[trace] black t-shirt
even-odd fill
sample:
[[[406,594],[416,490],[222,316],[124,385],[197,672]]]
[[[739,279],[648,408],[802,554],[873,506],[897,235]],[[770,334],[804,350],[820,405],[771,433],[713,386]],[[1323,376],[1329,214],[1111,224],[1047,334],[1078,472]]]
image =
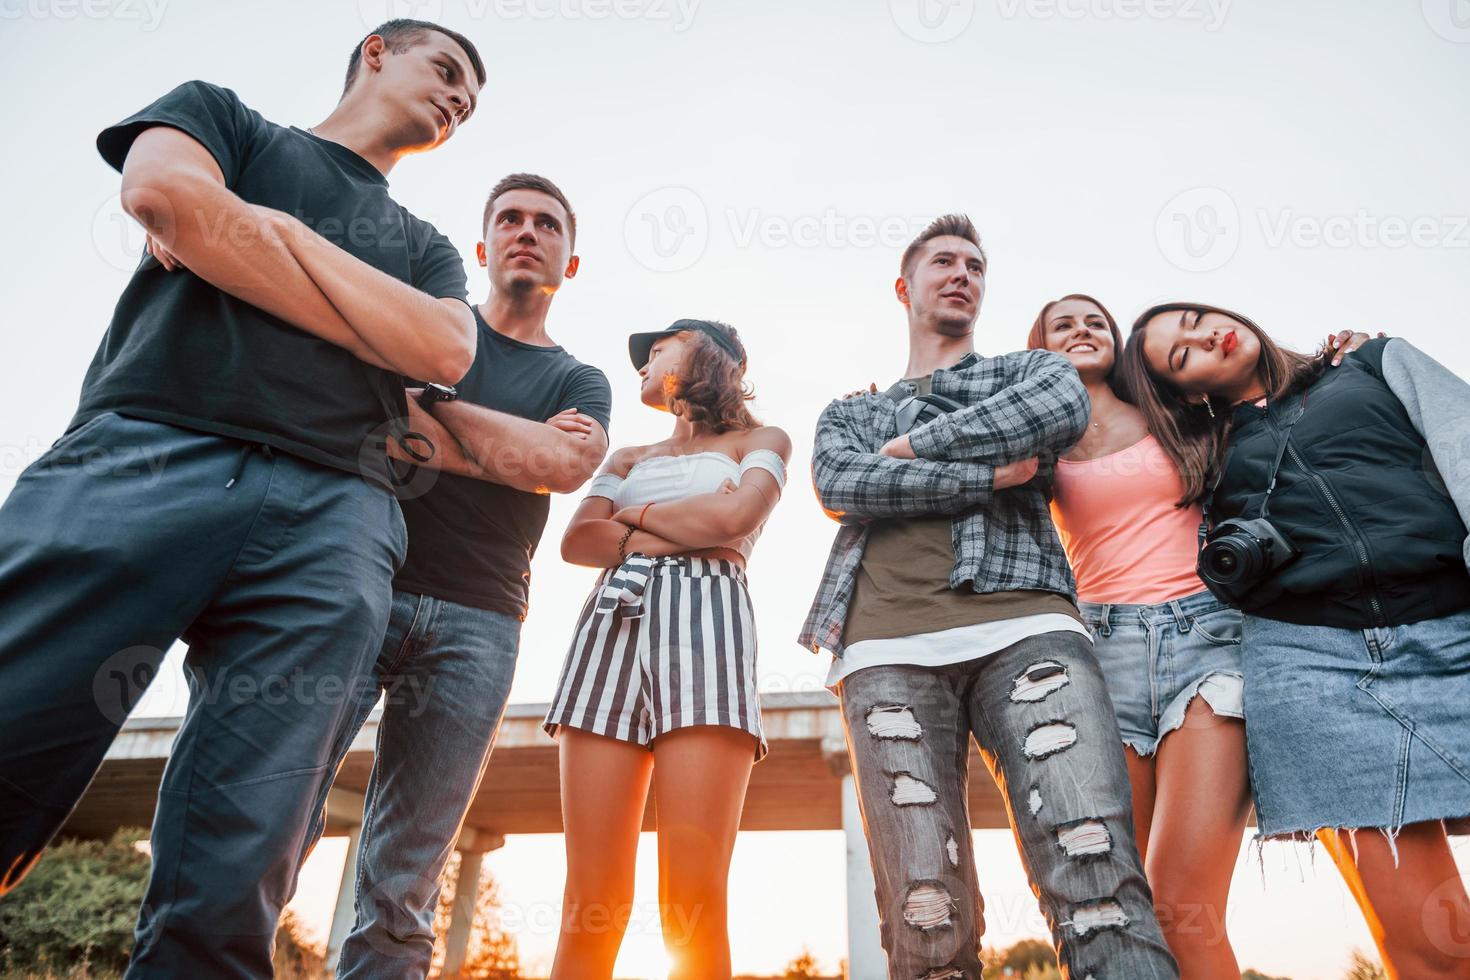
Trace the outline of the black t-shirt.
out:
[[[394,582],[394,588],[524,618],[528,601],[531,561],[546,523],[550,497],[451,473],[439,473],[428,491],[416,496],[405,494],[401,502],[409,537],[408,558]],[[479,338],[474,365],[457,387],[461,400],[542,423],[564,409],[575,408],[609,428],[611,389],[603,371],[579,361],[560,346],[534,346],[503,336],[489,326],[475,309]]]
[[[84,381],[74,426],[105,410],[268,445],[303,458],[388,483],[386,459],[380,448],[388,420],[406,414],[402,378],[226,293],[185,270],[169,272],[146,254],[123,292]],[[181,85],[145,109],[98,134],[97,149],[120,172],[133,139],[156,124],[177,128],[200,142],[216,159],[228,188],[245,201],[289,213],[354,256],[434,297],[468,298],[461,255],[445,237],[392,200],[384,176],[350,149],[301,130],[275,125],[241,103],[232,91],[195,80]]]

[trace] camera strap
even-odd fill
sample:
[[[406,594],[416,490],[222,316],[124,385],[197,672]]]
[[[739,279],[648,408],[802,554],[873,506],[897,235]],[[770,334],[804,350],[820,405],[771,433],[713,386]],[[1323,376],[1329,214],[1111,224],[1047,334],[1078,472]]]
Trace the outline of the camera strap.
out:
[[[1266,494],[1262,502],[1259,517],[1264,518],[1268,517],[1270,498],[1276,487],[1280,468],[1289,445],[1290,430],[1300,418],[1304,412],[1306,400],[1304,392],[1297,402],[1295,411],[1285,418],[1277,418],[1281,436],[1270,474]],[[1267,409],[1269,415],[1274,406],[1268,404]]]
[[[1259,518],[1268,518],[1270,499],[1277,485],[1280,468],[1289,447],[1290,430],[1304,413],[1306,402],[1306,392],[1296,399],[1295,410],[1288,415],[1283,411],[1276,411],[1276,404],[1268,402],[1266,409],[1268,419],[1273,419],[1280,433],[1280,439],[1270,472],[1265,496],[1261,502]],[[1203,501],[1202,508],[1202,521],[1199,528],[1198,539],[1199,549],[1203,551],[1212,522],[1211,507],[1214,495],[1223,478],[1226,467],[1223,462]]]

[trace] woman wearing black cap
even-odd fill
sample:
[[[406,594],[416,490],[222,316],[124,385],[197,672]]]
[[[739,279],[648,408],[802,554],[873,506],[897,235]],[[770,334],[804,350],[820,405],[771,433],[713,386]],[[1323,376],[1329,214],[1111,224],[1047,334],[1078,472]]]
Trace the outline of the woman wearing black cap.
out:
[[[756,637],[744,566],[784,484],[791,440],[780,428],[761,425],[747,410],[746,354],[734,329],[719,322],[681,319],[665,330],[632,335],[629,352],[642,380],[641,402],[674,415],[674,432],[660,443],[614,451],[567,528],[561,548],[565,561],[604,569],[582,611],[545,726],[560,744],[562,806],[568,864],[561,931],[552,978],[610,978],[632,906],[636,848],[654,766],[660,875],[659,902],[672,978],[731,975],[725,908],[727,872],[751,768],[768,750],[760,725],[755,669]]]

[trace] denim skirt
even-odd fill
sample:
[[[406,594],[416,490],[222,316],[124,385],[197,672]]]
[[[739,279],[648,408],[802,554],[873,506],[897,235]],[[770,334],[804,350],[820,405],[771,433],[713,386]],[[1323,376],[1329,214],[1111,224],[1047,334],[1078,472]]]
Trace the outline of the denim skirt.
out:
[[[1245,711],[1250,772],[1261,837],[1303,836],[1323,828],[1377,828],[1393,836],[1405,824],[1470,816],[1470,610],[1452,615],[1388,628],[1356,629],[1296,625],[1249,615],[1244,617]]]

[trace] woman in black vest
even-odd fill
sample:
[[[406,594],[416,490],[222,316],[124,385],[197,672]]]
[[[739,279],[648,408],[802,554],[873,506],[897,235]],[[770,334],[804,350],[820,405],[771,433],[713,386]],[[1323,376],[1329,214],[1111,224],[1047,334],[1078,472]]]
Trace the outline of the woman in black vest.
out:
[[[1244,611],[1243,657],[1248,755],[1260,838],[1321,839],[1358,900],[1393,977],[1470,977],[1470,903],[1447,841],[1445,824],[1470,815],[1470,546],[1470,386],[1403,340],[1374,340],[1349,356],[1338,371],[1324,371],[1331,354],[1309,357],[1281,348],[1242,315],[1200,304],[1172,303],[1148,309],[1136,320],[1121,366],[1128,389],[1185,480],[1185,503],[1203,502],[1209,533],[1199,569],[1211,591]]]

